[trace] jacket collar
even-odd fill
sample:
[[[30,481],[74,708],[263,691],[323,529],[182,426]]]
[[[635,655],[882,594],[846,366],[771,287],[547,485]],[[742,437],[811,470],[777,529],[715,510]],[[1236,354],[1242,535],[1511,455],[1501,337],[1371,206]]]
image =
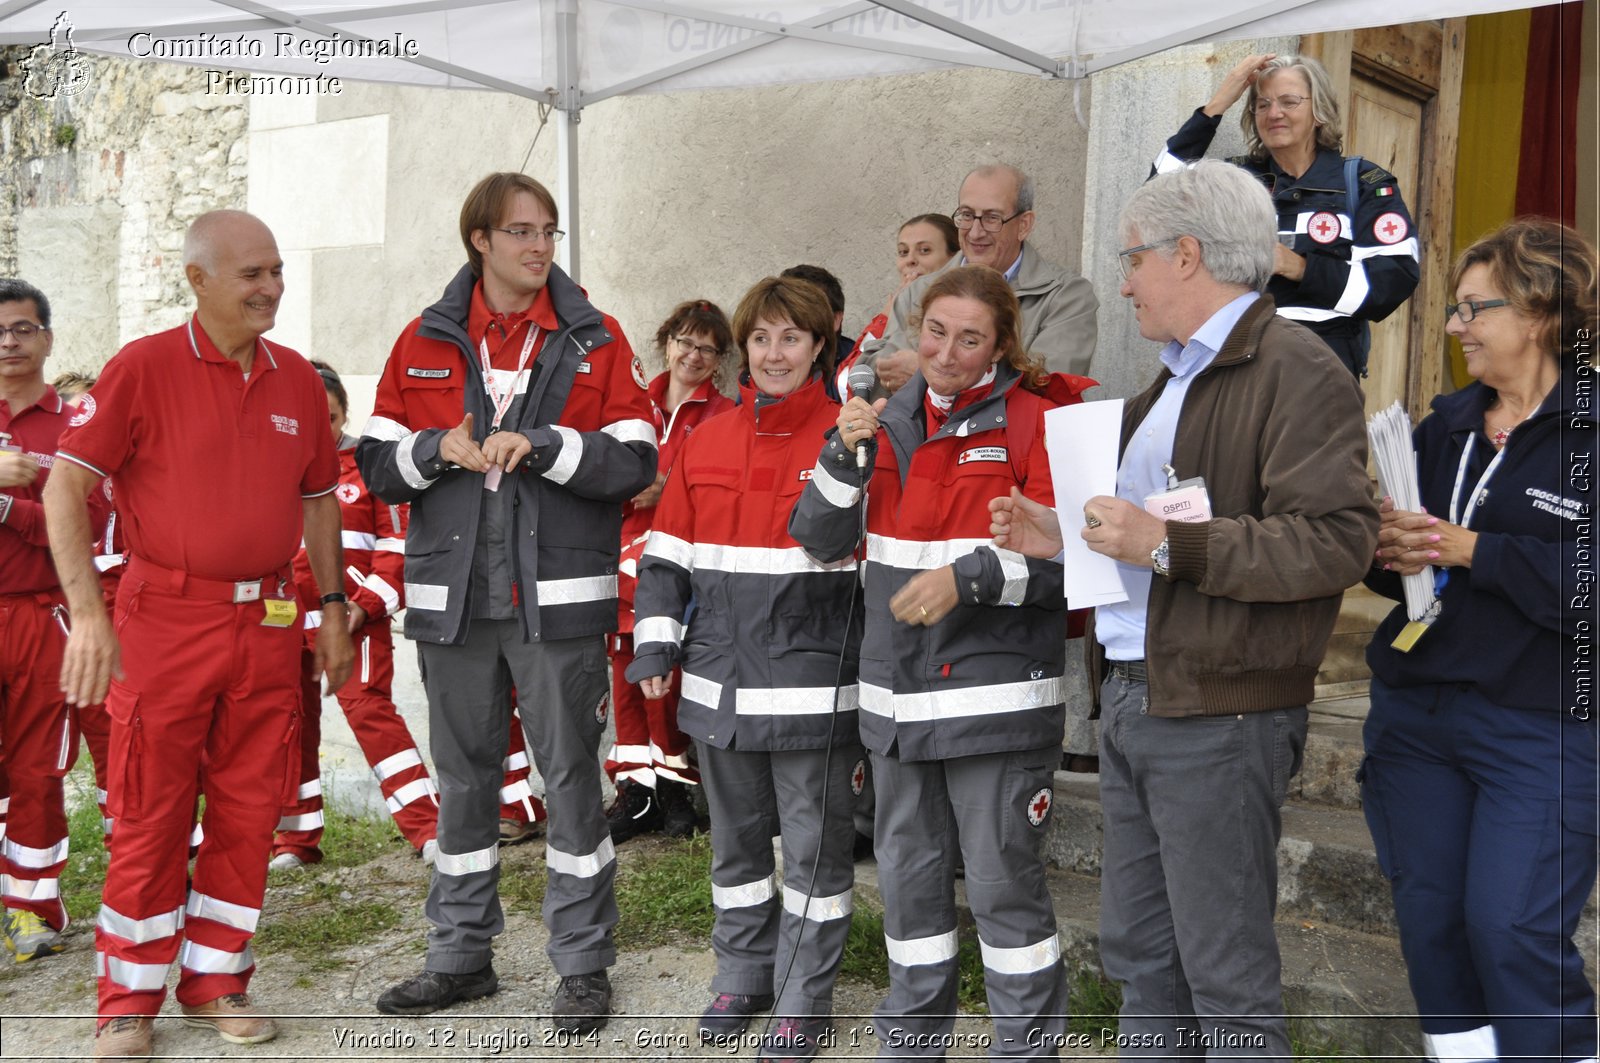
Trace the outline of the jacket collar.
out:
[[[1450,433],[1475,432],[1482,426],[1484,413],[1498,396],[1494,388],[1475,381],[1459,391],[1436,396],[1429,406],[1444,419]],[[1580,379],[1577,363],[1570,360],[1563,366],[1558,382],[1551,395],[1547,395],[1528,423],[1534,423],[1553,417],[1565,418],[1592,427],[1595,423],[1592,400],[1588,404],[1588,410],[1580,413],[1578,388]],[[1588,394],[1592,396],[1600,371],[1589,370]]]
[[[647,392],[652,403],[658,409],[665,410],[665,401],[670,381],[670,370],[658,374],[647,386]],[[708,402],[716,392],[714,374],[704,381],[687,397],[683,400],[685,404]]]
[[[465,264],[447,285],[439,300],[422,312],[423,325],[437,334],[457,341],[470,350],[472,346],[467,331],[473,292],[479,282],[469,263]],[[602,315],[588,300],[584,292],[559,266],[552,263],[546,286],[550,301],[562,330],[569,331],[603,323]],[[602,342],[609,342],[614,339],[607,330]]]
[[[811,377],[795,391],[776,400],[762,395],[750,382],[748,374],[741,374],[739,415],[753,424],[759,435],[780,435],[791,434],[806,423],[812,416],[819,405],[832,402],[825,391],[825,374],[813,370]]]
[[[1287,188],[1310,188],[1334,191],[1344,191],[1343,157],[1330,149],[1321,146],[1317,151],[1307,171],[1298,178],[1290,177],[1268,153],[1263,175],[1271,178],[1270,193]]]
[[[911,453],[923,442],[972,434],[979,423],[984,431],[1005,427],[1007,415],[1006,400],[1021,381],[1020,373],[1008,363],[1002,362],[996,365],[996,375],[989,395],[952,415],[943,427],[931,436],[926,435],[920,416],[924,405],[927,383],[919,372],[891,397],[880,418],[880,423],[887,432],[896,452],[903,479],[909,467]]]

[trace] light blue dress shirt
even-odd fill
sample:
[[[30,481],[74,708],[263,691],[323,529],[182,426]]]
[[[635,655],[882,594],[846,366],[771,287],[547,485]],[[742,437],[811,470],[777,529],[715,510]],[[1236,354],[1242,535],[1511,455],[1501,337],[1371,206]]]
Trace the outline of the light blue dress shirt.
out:
[[[1168,487],[1162,465],[1171,463],[1176,430],[1187,391],[1194,380],[1212,361],[1248,307],[1260,296],[1250,291],[1222,307],[1196,331],[1186,346],[1170,341],[1159,356],[1173,374],[1146,416],[1129,439],[1118,470],[1116,495],[1142,508],[1145,498]],[[1097,607],[1094,633],[1111,660],[1131,661],[1145,659],[1148,600],[1154,570],[1148,563],[1140,566],[1117,562],[1118,572],[1128,596],[1127,602]],[[1179,476],[1193,475],[1193,470],[1179,470]]]

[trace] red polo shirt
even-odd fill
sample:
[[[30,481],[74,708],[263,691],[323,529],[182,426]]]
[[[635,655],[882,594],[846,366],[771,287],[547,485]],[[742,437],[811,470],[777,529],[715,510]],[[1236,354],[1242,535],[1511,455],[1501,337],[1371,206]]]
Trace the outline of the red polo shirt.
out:
[[[331,492],[338,482],[338,458],[328,426],[326,391],[316,371],[297,352],[259,340],[249,379],[213,345],[195,315],[186,325],[127,344],[110,362],[59,442],[58,456],[111,478],[130,553],[157,564],[208,579],[252,579],[287,568],[298,550],[302,527],[302,500]]]
[[[14,411],[6,401],[0,399],[0,444],[19,448],[41,466],[40,474],[32,485],[0,489],[0,493],[13,499],[5,522],[0,524],[0,594],[31,593],[59,588],[48,545],[46,525],[40,498],[55,456],[58,440],[77,408],[63,403],[53,388],[46,387],[44,395],[35,403]],[[102,523],[109,505],[99,491],[91,499]]]

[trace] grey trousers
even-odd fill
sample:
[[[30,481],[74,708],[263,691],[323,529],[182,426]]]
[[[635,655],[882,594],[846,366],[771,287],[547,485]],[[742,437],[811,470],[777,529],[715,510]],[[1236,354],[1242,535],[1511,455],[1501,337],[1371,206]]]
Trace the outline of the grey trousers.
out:
[[[1066,1029],[1068,999],[1052,902],[1045,880],[1042,846],[1053,795],[1053,776],[1062,755],[1058,744],[1038,750],[909,763],[874,753],[872,759],[877,788],[877,858],[889,956],[890,992],[876,1014],[875,1030],[881,1041],[879,1059],[944,1057],[949,1047],[965,1045],[951,1039],[957,1002],[958,974],[954,872],[957,843],[964,858],[966,892],[980,940],[988,1002],[996,1030],[989,1049],[992,1057],[1055,1058]]]
[[[1291,778],[1300,768],[1309,719],[1304,707],[1233,716],[1165,718],[1148,715],[1148,687],[1111,675],[1102,688],[1100,789],[1104,820],[1100,949],[1106,975],[1123,987],[1120,1055],[1162,1058],[1290,1058],[1282,995],[1279,952],[1274,930],[1280,812]]]
[[[462,646],[419,644],[424,685],[429,699],[430,746],[439,785],[438,853],[425,910],[432,925],[425,968],[444,974],[479,970],[492,960],[491,940],[505,928],[498,893],[498,812],[512,691],[515,687],[526,741],[545,784],[549,815],[546,853],[547,879],[543,915],[550,933],[547,953],[558,976],[600,971],[616,961],[611,932],[618,918],[614,895],[615,857],[603,809],[598,755],[609,683],[602,635],[535,643],[523,643],[517,620],[476,620]]]
[[[773,1014],[794,1017],[831,1015],[833,988],[851,920],[854,871],[851,776],[863,753],[858,743],[834,747],[824,778],[826,750],[762,751],[725,750],[697,741],[700,771],[712,823],[712,884],[716,914],[712,941],[718,967],[711,986],[713,992],[764,996],[783,984]],[[771,840],[782,836],[784,879],[781,900],[774,888],[775,864]]]

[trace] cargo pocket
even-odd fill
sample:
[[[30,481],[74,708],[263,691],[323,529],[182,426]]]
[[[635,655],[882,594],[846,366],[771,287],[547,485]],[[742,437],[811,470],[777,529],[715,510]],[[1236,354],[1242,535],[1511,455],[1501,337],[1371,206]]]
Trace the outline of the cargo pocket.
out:
[[[107,775],[107,808],[114,819],[139,816],[143,808],[144,737],[143,724],[138,695],[134,695],[127,703],[125,720],[122,712],[112,713],[114,721],[128,728],[128,740],[124,742],[111,741],[109,751],[109,769]],[[108,695],[107,708],[120,699]]]

